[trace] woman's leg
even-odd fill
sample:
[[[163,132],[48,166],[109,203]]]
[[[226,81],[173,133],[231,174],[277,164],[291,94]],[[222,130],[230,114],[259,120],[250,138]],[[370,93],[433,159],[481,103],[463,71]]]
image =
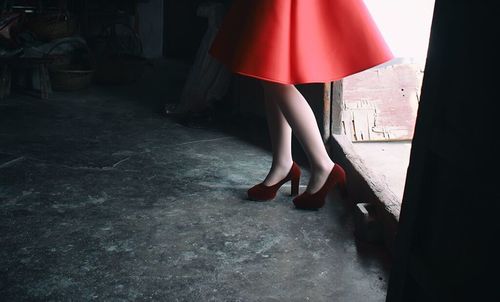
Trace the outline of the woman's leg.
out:
[[[313,193],[317,192],[325,182],[334,165],[327,152],[322,139],[313,111],[303,96],[294,85],[286,85],[268,82],[263,81],[263,85],[265,93],[269,98],[269,100],[275,102],[301,144],[307,156],[311,166],[311,176],[306,191]]]
[[[270,135],[273,154],[272,166],[267,176],[263,182],[265,185],[270,186],[275,184],[287,176],[293,163],[291,146],[292,140],[292,130],[282,113],[275,100],[273,100],[273,96],[265,93],[265,98],[266,116]]]

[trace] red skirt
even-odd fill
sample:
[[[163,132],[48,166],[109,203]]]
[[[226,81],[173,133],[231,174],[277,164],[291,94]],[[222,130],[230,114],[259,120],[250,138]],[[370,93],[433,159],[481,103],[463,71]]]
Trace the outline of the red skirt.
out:
[[[287,84],[314,83],[324,83],[337,80],[385,62],[394,58],[362,0],[235,0],[224,19],[219,31],[212,44],[209,53],[236,73],[275,82]]]

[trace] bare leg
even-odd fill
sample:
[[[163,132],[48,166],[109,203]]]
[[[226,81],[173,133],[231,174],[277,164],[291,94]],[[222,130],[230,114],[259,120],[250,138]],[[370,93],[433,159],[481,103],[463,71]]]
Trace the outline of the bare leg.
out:
[[[286,120],[301,144],[307,156],[311,166],[311,176],[306,191],[313,193],[317,192],[325,182],[334,165],[327,152],[322,139],[313,111],[305,99],[295,86],[291,85],[286,85],[268,82],[263,82],[263,86],[266,94],[277,104]]]
[[[269,131],[273,153],[273,159],[271,168],[263,183],[268,186],[274,185],[287,175],[293,162],[292,157],[291,143],[292,141],[292,130],[282,113],[276,101],[272,100],[273,96],[265,93],[265,98],[266,114]]]

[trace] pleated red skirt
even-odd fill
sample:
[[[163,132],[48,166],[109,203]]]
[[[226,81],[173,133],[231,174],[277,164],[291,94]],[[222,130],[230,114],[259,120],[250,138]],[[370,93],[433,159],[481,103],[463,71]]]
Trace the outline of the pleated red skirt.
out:
[[[312,83],[325,83],[339,79],[383,63],[394,58],[362,0],[235,0],[226,15],[209,51],[211,55],[227,66],[233,72],[278,83],[289,84]]]

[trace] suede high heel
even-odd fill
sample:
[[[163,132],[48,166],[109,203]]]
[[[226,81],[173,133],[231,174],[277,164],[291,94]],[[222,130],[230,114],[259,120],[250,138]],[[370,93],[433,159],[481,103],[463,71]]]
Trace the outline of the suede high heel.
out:
[[[316,192],[312,194],[306,191],[292,200],[296,208],[305,209],[315,210],[320,208],[324,206],[326,196],[329,190],[335,187],[339,188],[342,197],[346,197],[347,193],[346,188],[346,178],[344,169],[339,165],[335,164],[325,182],[321,188]]]
[[[301,171],[298,165],[294,161],[292,166],[287,176],[277,183],[271,186],[267,186],[262,183],[260,183],[247,190],[248,199],[256,201],[264,201],[274,199],[280,187],[286,182],[291,181],[291,195],[294,196],[298,195]]]

